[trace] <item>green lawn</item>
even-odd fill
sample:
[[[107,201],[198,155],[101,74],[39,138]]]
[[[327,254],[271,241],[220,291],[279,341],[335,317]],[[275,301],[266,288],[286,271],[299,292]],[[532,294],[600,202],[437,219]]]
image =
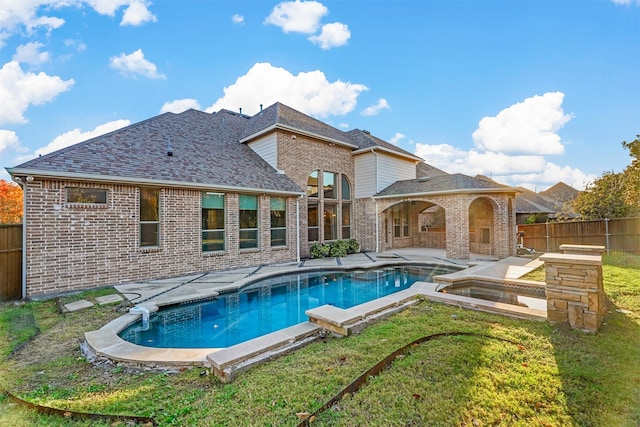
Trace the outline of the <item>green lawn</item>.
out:
[[[348,395],[313,421],[313,426],[395,426],[640,426],[640,256],[605,257],[605,289],[612,305],[598,334],[589,334],[542,322],[517,320],[425,301],[410,309],[371,326],[358,335],[342,339],[328,338],[243,373],[232,384],[222,384],[203,369],[190,369],[175,373],[131,372],[113,365],[95,366],[85,361],[79,350],[83,332],[95,329],[119,315],[113,306],[94,307],[84,311],[62,315],[57,308],[62,301],[32,302],[19,307],[3,303],[0,313],[0,386],[31,402],[67,410],[153,417],[160,425],[243,426],[297,426],[300,414],[313,412],[369,368],[400,347],[422,336],[443,332],[470,332],[478,335],[449,335],[414,346],[358,391]],[[0,425],[17,426],[126,425],[110,420],[79,421],[55,415],[43,415],[16,405],[5,395],[0,395]]]

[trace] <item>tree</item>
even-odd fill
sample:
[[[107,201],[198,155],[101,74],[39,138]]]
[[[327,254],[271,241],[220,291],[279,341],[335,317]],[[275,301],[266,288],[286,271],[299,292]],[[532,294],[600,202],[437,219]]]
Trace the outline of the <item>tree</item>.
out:
[[[10,224],[19,223],[22,221],[23,209],[23,199],[22,190],[19,185],[2,180],[0,180],[0,224]]]
[[[632,158],[631,164],[624,170],[624,184],[623,195],[626,203],[630,205],[635,212],[640,212],[640,135],[636,135],[636,139],[631,142],[622,141],[622,146],[626,149],[628,149]]]
[[[585,219],[598,219],[626,217],[629,212],[629,207],[623,198],[624,178],[623,173],[614,173],[613,171],[603,172],[603,175],[592,183],[588,184],[585,191],[581,192],[574,201],[574,209]]]
[[[628,149],[633,162],[622,172],[618,173],[611,171],[606,172],[592,183],[586,186],[586,190],[580,193],[573,203],[574,208],[584,219],[597,219],[626,217],[640,214],[640,135],[632,142],[622,141],[623,148]]]

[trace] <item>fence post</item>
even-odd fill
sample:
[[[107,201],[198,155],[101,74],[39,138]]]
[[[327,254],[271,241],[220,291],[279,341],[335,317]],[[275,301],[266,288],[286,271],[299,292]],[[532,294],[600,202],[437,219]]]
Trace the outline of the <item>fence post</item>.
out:
[[[549,231],[549,224],[548,219],[545,224],[546,236],[546,252],[548,252],[550,251],[549,246],[549,238],[550,240]]]
[[[607,255],[611,254],[610,253],[609,234],[609,219],[607,218],[605,218],[605,229],[606,247]]]

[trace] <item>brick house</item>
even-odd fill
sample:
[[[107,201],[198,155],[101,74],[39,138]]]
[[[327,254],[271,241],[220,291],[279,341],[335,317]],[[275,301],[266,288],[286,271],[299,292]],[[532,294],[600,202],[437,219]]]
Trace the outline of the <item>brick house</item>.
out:
[[[516,255],[514,188],[460,174],[451,175],[425,164],[422,159],[361,129],[344,132],[278,102],[253,116],[224,110],[211,114],[191,109],[180,114],[166,113],[6,169],[25,191],[25,280],[23,297],[215,270],[296,260],[308,256],[311,243],[354,238],[364,251],[383,251],[412,246],[445,248],[448,257],[466,259],[470,252],[489,254],[499,258]]]

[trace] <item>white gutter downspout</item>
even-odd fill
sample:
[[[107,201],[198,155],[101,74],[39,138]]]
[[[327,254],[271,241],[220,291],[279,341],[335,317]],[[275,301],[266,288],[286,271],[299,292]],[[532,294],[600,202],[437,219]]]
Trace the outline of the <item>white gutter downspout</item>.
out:
[[[296,248],[297,262],[300,263],[300,201],[303,197],[303,195],[300,195],[296,202]]]
[[[376,253],[379,253],[379,216],[378,211],[377,200],[373,198],[374,202],[376,216],[375,218],[376,234],[375,232],[376,238]]]
[[[21,281],[21,299],[24,301],[27,297],[27,282],[26,278],[27,258],[27,246],[26,248],[27,236],[26,232],[27,230],[27,217],[26,213],[27,201],[27,187],[26,182],[23,182],[21,178],[17,177],[13,177],[14,182],[15,182],[22,188],[23,194],[23,205],[22,226],[22,258]]]

